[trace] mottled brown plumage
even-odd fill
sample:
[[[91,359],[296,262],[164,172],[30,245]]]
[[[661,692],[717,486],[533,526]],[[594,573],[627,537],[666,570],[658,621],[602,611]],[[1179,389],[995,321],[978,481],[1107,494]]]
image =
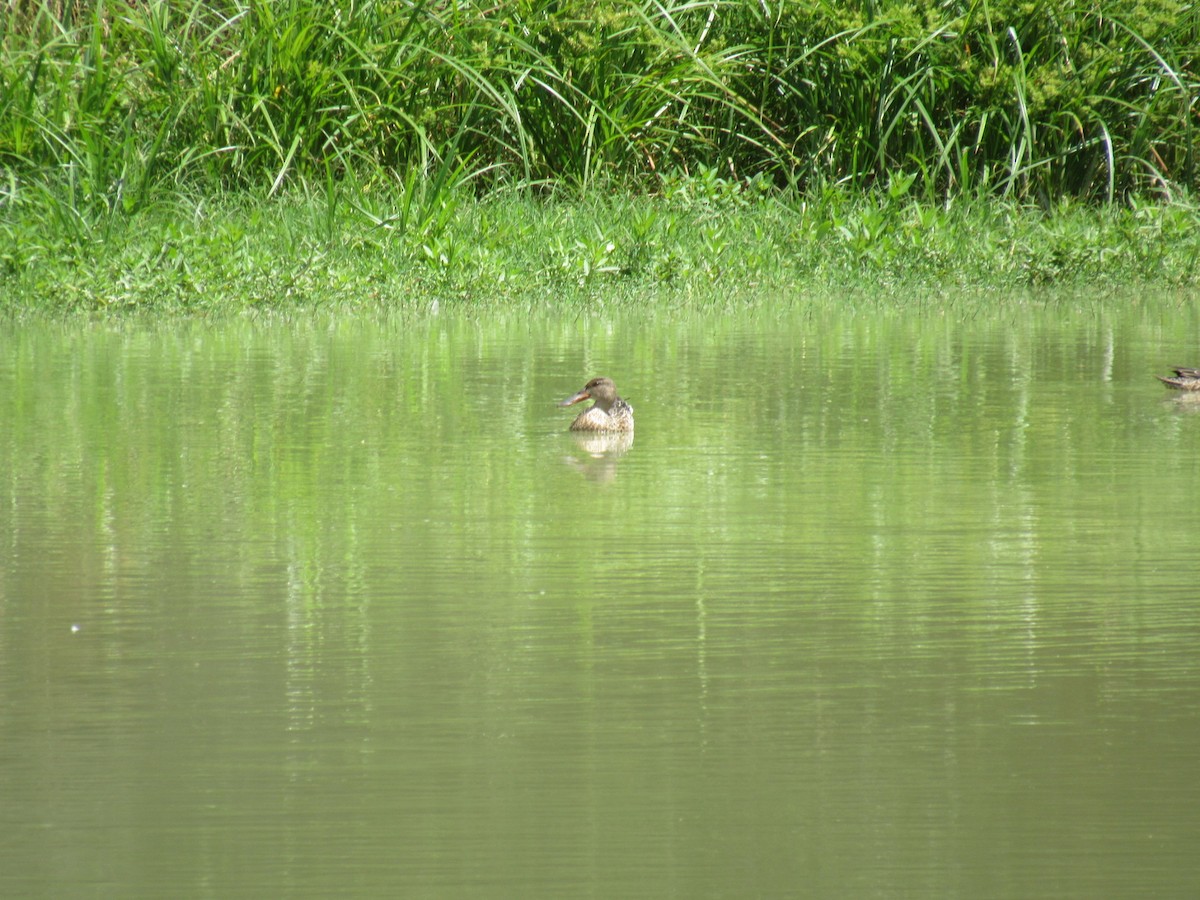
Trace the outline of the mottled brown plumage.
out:
[[[590,398],[594,401],[593,405],[578,415],[569,427],[571,431],[603,432],[632,432],[634,428],[633,410],[629,403],[618,396],[613,381],[605,376],[592,379],[577,393],[562,401],[559,405],[565,407]]]
[[[1194,391],[1200,391],[1200,369],[1185,367],[1174,367],[1174,377],[1168,377],[1155,375],[1155,377],[1169,387],[1181,390]]]

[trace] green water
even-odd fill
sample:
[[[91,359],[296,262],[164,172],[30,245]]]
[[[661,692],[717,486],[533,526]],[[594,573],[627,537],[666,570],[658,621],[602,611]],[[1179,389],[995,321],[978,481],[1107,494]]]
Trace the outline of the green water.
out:
[[[735,314],[463,317],[263,324],[31,325],[0,327],[0,896],[840,897],[1193,897],[1200,894],[1200,404],[1171,396],[1148,374],[1200,362],[1200,318],[1189,301],[1132,297],[1123,302],[1008,304],[996,312],[831,310],[798,303]],[[612,375],[638,416],[633,442],[579,443],[556,402],[599,374]]]

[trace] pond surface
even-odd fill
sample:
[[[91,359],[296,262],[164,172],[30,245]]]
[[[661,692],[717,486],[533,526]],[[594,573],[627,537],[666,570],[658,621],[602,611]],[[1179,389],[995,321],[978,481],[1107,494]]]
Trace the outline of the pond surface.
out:
[[[368,322],[0,325],[0,894],[10,896],[949,897],[1197,897],[1200,886],[1200,404],[1164,390],[1149,374],[1200,362],[1200,317],[1190,300],[1130,298],[1103,302],[1004,302],[993,312],[838,310],[797,300],[739,313],[441,316]],[[556,402],[603,373],[637,409],[633,442],[577,442]]]

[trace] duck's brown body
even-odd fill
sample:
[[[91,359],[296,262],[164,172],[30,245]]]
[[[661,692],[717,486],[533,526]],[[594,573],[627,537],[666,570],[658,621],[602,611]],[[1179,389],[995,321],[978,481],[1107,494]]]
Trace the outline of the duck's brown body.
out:
[[[613,381],[606,377],[598,377],[590,380],[580,391],[558,404],[565,407],[590,398],[594,401],[593,405],[579,414],[570,425],[571,431],[628,433],[634,430],[633,409],[630,404],[617,395]]]
[[[1173,369],[1174,377],[1154,376],[1169,387],[1181,390],[1194,391],[1200,391],[1200,368],[1177,367]]]

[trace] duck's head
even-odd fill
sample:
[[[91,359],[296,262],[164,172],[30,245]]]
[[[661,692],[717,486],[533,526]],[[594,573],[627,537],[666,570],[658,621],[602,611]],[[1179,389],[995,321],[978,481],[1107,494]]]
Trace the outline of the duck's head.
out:
[[[565,407],[589,399],[594,400],[597,408],[607,411],[618,398],[614,382],[609,377],[598,377],[590,380],[580,391],[564,400],[559,405]]]

